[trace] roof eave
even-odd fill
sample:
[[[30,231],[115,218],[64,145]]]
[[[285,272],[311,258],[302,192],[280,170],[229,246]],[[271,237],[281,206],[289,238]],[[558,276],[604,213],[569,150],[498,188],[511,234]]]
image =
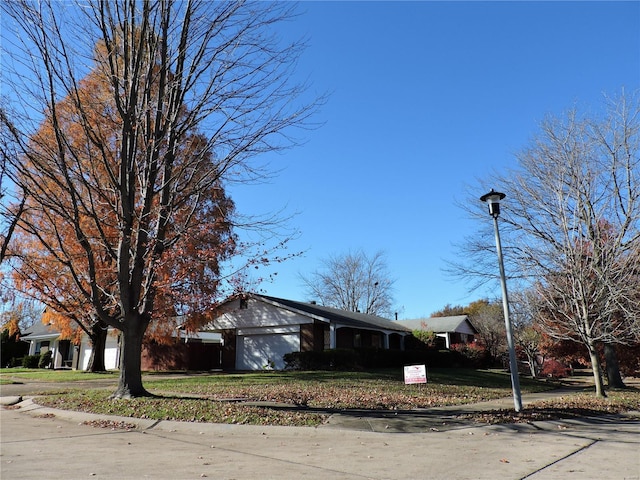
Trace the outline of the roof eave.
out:
[[[276,301],[271,298],[267,298],[263,296],[259,295],[252,295],[252,297],[258,300],[288,311],[304,316],[326,323],[330,324],[332,322],[329,318],[289,306]]]

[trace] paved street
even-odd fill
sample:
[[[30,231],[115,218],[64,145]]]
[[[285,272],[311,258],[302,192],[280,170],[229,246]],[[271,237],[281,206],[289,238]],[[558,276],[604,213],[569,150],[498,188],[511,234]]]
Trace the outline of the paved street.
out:
[[[410,422],[410,418],[390,418],[335,416],[327,425],[317,428],[293,427],[267,427],[187,423],[126,419],[62,411],[39,407],[28,400],[0,411],[0,474],[3,479],[74,478],[134,479],[141,478],[172,479],[212,478],[221,479],[452,479],[615,479],[640,480],[640,414],[565,421],[537,422],[533,425],[475,426],[452,424],[437,429],[432,416],[431,423],[424,424],[422,433],[386,433],[404,430],[393,422]],[[120,421],[137,425],[129,430],[110,428]]]

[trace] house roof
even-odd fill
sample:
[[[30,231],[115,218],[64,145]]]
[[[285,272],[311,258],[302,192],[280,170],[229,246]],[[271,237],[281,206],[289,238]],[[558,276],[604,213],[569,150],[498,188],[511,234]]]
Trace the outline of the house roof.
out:
[[[20,335],[21,339],[28,340],[42,338],[54,338],[59,337],[60,333],[54,326],[42,323],[41,321],[35,321],[31,326],[24,330]]]
[[[397,321],[401,324],[412,330],[429,330],[438,333],[450,333],[454,332],[467,333],[469,326],[476,334],[477,330],[470,321],[468,315],[456,315],[458,316],[435,317],[419,319],[405,320]]]
[[[370,315],[357,312],[352,312],[307,302],[302,302],[279,298],[258,294],[248,294],[258,300],[264,301],[288,309],[292,309],[342,325],[356,328],[375,329],[379,329],[410,333],[411,329],[397,322],[381,317],[374,315]]]

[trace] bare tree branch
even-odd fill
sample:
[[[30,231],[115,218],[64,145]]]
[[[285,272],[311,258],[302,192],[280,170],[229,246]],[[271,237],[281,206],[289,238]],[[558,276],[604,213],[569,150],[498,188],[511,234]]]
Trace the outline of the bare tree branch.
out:
[[[185,306],[185,286],[194,281],[185,267],[184,278],[171,280],[181,262],[180,251],[190,246],[195,252],[205,236],[211,243],[211,251],[198,250],[193,271],[211,279],[207,302],[193,298],[193,308],[213,308],[215,286],[219,285],[217,255],[229,255],[234,246],[233,235],[211,236],[212,232],[227,232],[231,225],[232,204],[221,194],[223,185],[259,179],[265,172],[255,156],[294,146],[296,129],[310,127],[310,119],[322,99],[304,100],[305,85],[292,80],[292,73],[304,44],[278,39],[274,26],[294,14],[293,5],[285,2],[239,2],[122,0],[72,3],[18,0],[3,3],[3,57],[8,59],[2,78],[6,95],[11,98],[11,118],[1,119],[20,155],[10,158],[10,165],[26,190],[28,214],[17,223],[22,239],[61,268],[78,309],[89,305],[99,320],[123,332],[121,380],[116,396],[145,394],[140,375],[141,341],[151,322],[156,320],[160,293],[176,288]],[[54,286],[43,282],[39,294],[55,294]],[[30,284],[29,269],[22,270],[24,285]]]
[[[312,273],[309,277],[301,276],[301,280],[306,287],[308,296],[324,305],[355,312],[390,317],[393,303],[392,293],[393,281],[389,274],[383,252],[378,252],[369,258],[362,250],[339,255],[330,256],[322,262],[322,268]]]
[[[538,316],[547,333],[559,338],[582,342],[590,352],[595,376],[599,378],[599,362],[595,347],[599,343],[637,341],[640,315],[640,173],[640,105],[637,95],[623,95],[615,99],[608,99],[604,116],[581,116],[575,109],[562,118],[548,118],[541,124],[539,133],[529,145],[518,154],[519,168],[492,177],[491,184],[507,194],[503,209],[501,229],[510,278],[522,287],[535,285],[544,315]],[[451,271],[464,278],[487,278],[490,274],[485,253],[492,237],[482,235],[461,246],[468,262],[455,262]],[[597,392],[603,394],[600,383]]]

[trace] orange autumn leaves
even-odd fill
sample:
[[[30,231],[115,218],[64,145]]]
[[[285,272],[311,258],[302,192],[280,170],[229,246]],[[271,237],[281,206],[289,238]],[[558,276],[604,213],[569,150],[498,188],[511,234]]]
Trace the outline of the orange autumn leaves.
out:
[[[214,155],[208,149],[207,140],[196,132],[183,134],[183,143],[170,150],[166,141],[156,141],[148,135],[123,135],[123,118],[113,97],[113,88],[98,61],[95,69],[78,83],[80,87],[53,105],[30,142],[21,181],[32,193],[14,245],[14,255],[20,259],[13,278],[19,289],[31,292],[48,307],[47,315],[66,336],[78,325],[86,331],[96,319],[96,304],[113,319],[122,314],[122,289],[135,290],[138,309],[152,295],[154,326],[149,333],[161,337],[174,331],[175,315],[186,314],[202,321],[217,299],[221,261],[233,253],[236,245],[231,222],[234,206],[216,175]],[[134,162],[124,164],[125,149],[133,150]],[[128,278],[136,268],[142,271],[143,281]],[[154,93],[151,88],[147,104],[152,106]],[[140,122],[140,129],[149,128],[148,122]],[[155,168],[159,174],[148,175]]]

